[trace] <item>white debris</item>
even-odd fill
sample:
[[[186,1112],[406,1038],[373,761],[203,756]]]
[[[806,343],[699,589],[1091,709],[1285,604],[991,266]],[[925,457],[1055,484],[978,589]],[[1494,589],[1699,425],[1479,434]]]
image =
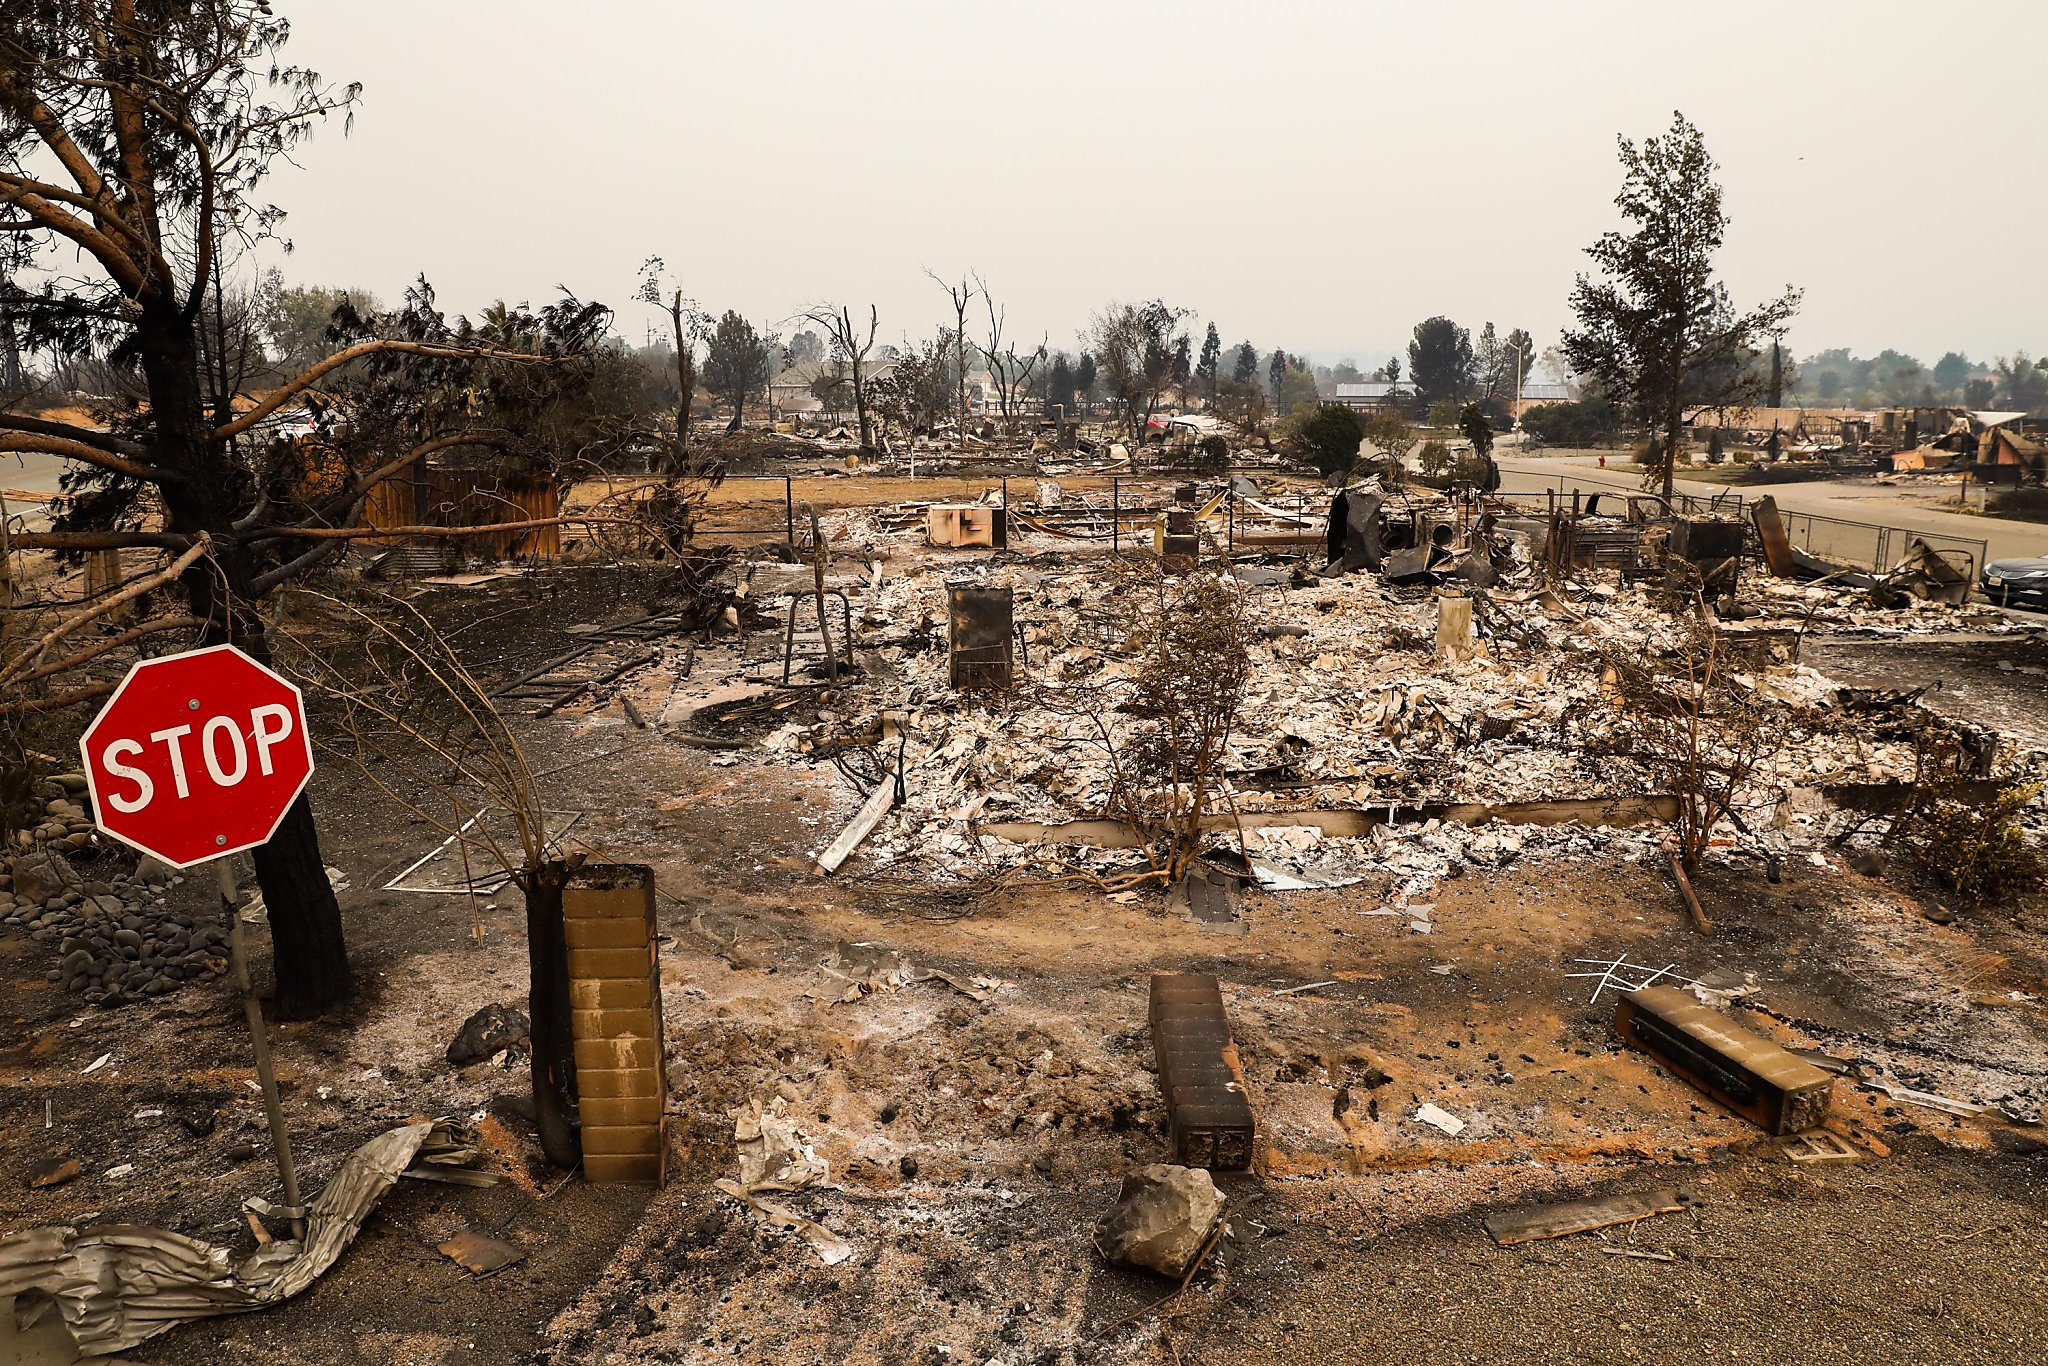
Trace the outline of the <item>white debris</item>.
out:
[[[1413,1117],[1415,1121],[1429,1125],[1438,1129],[1449,1136],[1456,1137],[1468,1127],[1466,1122],[1432,1103],[1424,1103],[1418,1108]]]

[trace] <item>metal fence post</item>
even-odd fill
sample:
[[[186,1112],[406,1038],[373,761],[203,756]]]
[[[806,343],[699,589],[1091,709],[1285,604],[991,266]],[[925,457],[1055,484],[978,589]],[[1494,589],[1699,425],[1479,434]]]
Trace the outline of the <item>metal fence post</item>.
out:
[[[1120,482],[1119,477],[1112,475],[1112,558],[1120,557]]]

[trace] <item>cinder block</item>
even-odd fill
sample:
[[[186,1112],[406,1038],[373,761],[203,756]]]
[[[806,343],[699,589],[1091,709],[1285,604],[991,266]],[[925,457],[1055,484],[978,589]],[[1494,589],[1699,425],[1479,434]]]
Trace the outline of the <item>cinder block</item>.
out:
[[[585,1095],[580,1099],[579,1114],[583,1125],[599,1127],[642,1125],[658,1125],[665,1107],[663,1098],[657,1095],[604,1098]]]
[[[608,1039],[576,1039],[573,1046],[575,1062],[580,1074],[592,1070],[651,1069],[660,1067],[664,1061],[659,1041],[649,1037],[621,1037]]]
[[[637,948],[571,948],[567,955],[568,972],[572,979],[637,979],[644,982],[650,978],[654,962],[644,944]]]
[[[565,888],[563,901],[565,917],[571,919],[593,918],[600,919],[624,918],[646,923],[651,921],[651,894],[634,887],[598,888],[582,886],[573,882]]]
[[[583,1170],[586,1181],[592,1184],[656,1182],[661,1178],[661,1154],[594,1153],[586,1151],[583,1160]]]
[[[601,1099],[659,1097],[663,1096],[663,1079],[658,1068],[610,1069],[596,1069],[586,1070],[579,1068],[577,1078],[578,1093],[580,1098]]]
[[[645,946],[650,940],[645,922],[629,917],[582,917],[565,919],[565,942],[572,953],[580,949],[601,949],[626,948],[639,949],[645,957]]]
[[[574,1052],[577,1064],[586,1178],[591,1181],[660,1181],[667,1094],[652,869],[630,865],[585,865],[574,873],[563,897]]]
[[[572,1010],[597,1011],[643,1009],[649,1008],[654,994],[651,984],[647,979],[591,979],[572,977],[570,984],[570,1002]]]
[[[571,1008],[572,1039],[614,1038],[624,1036],[659,1038],[659,1024],[653,1008],[579,1010]]]
[[[581,1131],[582,1149],[586,1156],[593,1154],[627,1154],[659,1156],[661,1138],[659,1125],[636,1124],[621,1126],[584,1126]]]

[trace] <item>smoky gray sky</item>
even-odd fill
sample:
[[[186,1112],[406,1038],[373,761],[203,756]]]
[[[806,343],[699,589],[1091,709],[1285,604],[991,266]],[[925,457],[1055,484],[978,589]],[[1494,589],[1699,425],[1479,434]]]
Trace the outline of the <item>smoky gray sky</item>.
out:
[[[1732,231],[1721,265],[1741,304],[1795,283],[1807,291],[1791,347],[1991,354],[2048,348],[2048,187],[2038,89],[2026,63],[2048,45],[2048,7],[2024,0],[1660,3],[1600,0],[1235,3],[1047,0],[1032,4],[695,0],[276,0],[294,25],[293,59],[366,88],[352,135],[326,130],[273,185],[297,249],[283,266],[294,281],[368,286],[389,299],[424,271],[452,309],[549,297],[557,284],[617,306],[623,335],[644,341],[652,313],[629,302],[641,260],[659,253],[702,305],[776,324],[817,299],[879,304],[884,340],[925,335],[950,308],[923,270],[978,270],[1007,309],[1014,334],[1070,348],[1089,311],[1112,299],[1164,298],[1257,345],[1376,365],[1427,315],[1530,328],[1541,347],[1554,341],[1585,246],[1616,221],[1614,136],[1657,133],[1683,109],[1721,164]]]

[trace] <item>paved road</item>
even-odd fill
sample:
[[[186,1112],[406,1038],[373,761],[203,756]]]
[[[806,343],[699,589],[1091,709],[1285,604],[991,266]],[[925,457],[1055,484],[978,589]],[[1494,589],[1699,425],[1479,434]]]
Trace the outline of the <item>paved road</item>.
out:
[[[0,454],[0,491],[4,491],[6,511],[11,518],[23,518],[29,525],[39,527],[46,524],[39,496],[54,494],[59,491],[59,475],[75,467],[75,463],[41,455],[10,454]]]
[[[1735,488],[1748,501],[1769,493],[1787,515],[1806,514],[1899,528],[1904,533],[1929,533],[1985,542],[1991,559],[2048,554],[2048,526],[1941,510],[1911,501],[1891,490],[1860,485],[1801,483]],[[1506,492],[1538,492],[1546,488],[1635,491],[1641,487],[1626,468],[1618,468],[1611,455],[1609,468],[1600,470],[1596,454],[1548,454],[1540,456],[1501,455],[1500,462]],[[1871,533],[1817,523],[1807,527],[1795,518],[1794,539],[1819,555],[1868,563],[1875,546]],[[1705,497],[1730,492],[1730,485],[1679,478],[1677,490]],[[1892,560],[1905,550],[1906,535],[1896,534],[1889,540]]]

